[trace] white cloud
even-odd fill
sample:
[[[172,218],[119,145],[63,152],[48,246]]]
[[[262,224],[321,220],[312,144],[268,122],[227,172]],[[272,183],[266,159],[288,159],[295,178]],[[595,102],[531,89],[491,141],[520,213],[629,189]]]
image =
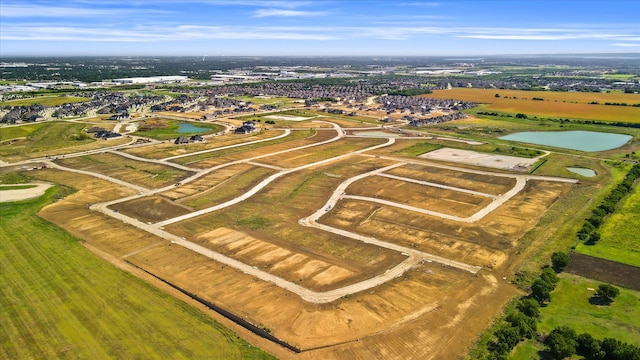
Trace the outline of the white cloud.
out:
[[[623,47],[640,47],[640,43],[635,44],[633,43],[613,43],[612,46]]]
[[[120,11],[111,9],[80,8],[74,7],[66,7],[46,6],[33,4],[31,5],[22,5],[11,4],[7,5],[0,5],[0,17],[27,17],[31,18],[36,17],[70,17],[93,16],[102,16],[115,15],[120,13]]]
[[[147,9],[130,9],[114,8],[110,9],[90,7],[51,6],[35,4],[4,4],[0,3],[0,17],[11,18],[34,18],[38,17],[47,18],[68,18],[89,17],[122,16],[143,13],[169,13],[168,11]]]
[[[38,26],[9,26],[3,29],[0,40],[7,41],[80,41],[105,42],[151,42],[166,41],[223,40],[311,40],[320,41],[337,39],[337,36],[319,34],[312,32],[290,31],[281,28],[261,27],[241,27],[186,25],[171,27],[166,26],[148,27],[133,29],[126,29],[90,27]]]
[[[259,18],[266,17],[306,17],[323,16],[327,15],[327,12],[313,11],[305,11],[282,9],[260,9],[255,12],[253,17]]]

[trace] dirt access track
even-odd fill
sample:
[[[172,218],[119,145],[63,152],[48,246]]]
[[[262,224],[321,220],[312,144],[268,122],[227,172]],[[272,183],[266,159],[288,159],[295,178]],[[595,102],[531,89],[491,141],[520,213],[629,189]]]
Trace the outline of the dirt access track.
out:
[[[517,290],[505,279],[518,255],[519,238],[536,224],[542,213],[569,190],[574,180],[466,168],[417,158],[399,157],[386,149],[397,149],[404,139],[345,137],[345,131],[326,118],[322,128],[310,123],[317,130],[291,129],[275,143],[247,136],[247,143],[235,143],[231,133],[209,141],[206,149],[197,149],[198,162],[178,164],[166,144],[150,143],[148,151],[136,150],[137,154],[168,154],[167,158],[147,159],[131,154],[126,146],[92,157],[69,155],[64,162],[49,163],[53,168],[31,172],[40,179],[73,187],[79,191],[43,209],[40,215],[66,229],[121,266],[141,270],[201,302],[208,303],[255,332],[288,344],[289,348],[239,331],[258,345],[282,358],[304,359],[385,358],[449,359],[459,357]],[[232,157],[218,156],[231,148]],[[120,164],[112,171],[108,163]]]

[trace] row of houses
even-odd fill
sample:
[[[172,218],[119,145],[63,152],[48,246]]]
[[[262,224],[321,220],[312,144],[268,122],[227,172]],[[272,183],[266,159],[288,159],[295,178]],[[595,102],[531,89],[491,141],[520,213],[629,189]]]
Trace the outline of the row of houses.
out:
[[[203,142],[205,141],[203,137],[199,135],[194,135],[190,137],[186,136],[181,136],[177,138],[174,142],[174,144],[186,144],[190,143]]]

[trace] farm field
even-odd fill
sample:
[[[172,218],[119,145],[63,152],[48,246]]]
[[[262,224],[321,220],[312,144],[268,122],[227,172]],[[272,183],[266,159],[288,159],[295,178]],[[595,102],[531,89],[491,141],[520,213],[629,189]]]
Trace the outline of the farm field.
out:
[[[609,121],[614,122],[638,122],[640,118],[640,107],[633,107],[629,105],[640,104],[640,96],[636,94],[608,93],[579,93],[557,92],[511,90],[493,89],[473,89],[458,88],[449,90],[437,90],[430,94],[422,96],[445,99],[457,99],[476,102],[487,105],[482,108],[483,111],[502,111],[512,113],[523,113],[529,116]],[[630,106],[610,106],[604,105],[605,102],[616,103],[626,103]],[[500,95],[499,99],[495,97],[496,93]],[[597,102],[600,104],[590,104],[590,102]],[[544,100],[533,100],[534,97]]]
[[[636,186],[632,194],[625,199],[622,205],[618,207],[614,213],[609,216],[605,222],[600,228],[601,240],[594,245],[587,245],[580,243],[576,246],[576,251],[583,254],[623,263],[635,266],[640,268],[640,241],[638,241],[638,233],[637,229],[640,228],[640,186]]]
[[[99,259],[81,246],[77,239],[36,215],[37,210],[57,198],[68,195],[68,188],[52,189],[39,199],[13,203],[0,204],[0,223],[13,225],[0,227],[0,233],[3,240],[0,244],[1,269],[0,284],[4,292],[0,299],[0,314],[4,323],[0,330],[0,357],[8,359],[33,358],[47,358],[68,359],[83,357],[96,359],[119,358],[234,358],[273,359],[274,357],[249,344],[208,316],[161,290]]]

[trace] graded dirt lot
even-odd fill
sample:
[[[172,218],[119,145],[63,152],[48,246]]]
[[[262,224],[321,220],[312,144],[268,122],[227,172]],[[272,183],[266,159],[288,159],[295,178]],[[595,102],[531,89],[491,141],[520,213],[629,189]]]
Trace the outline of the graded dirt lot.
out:
[[[386,200],[419,208],[462,217],[469,217],[491,202],[492,198],[453,190],[440,188],[435,186],[426,186],[393,178],[389,178],[382,176],[371,176],[351,184],[347,190],[347,194]]]
[[[474,165],[507,170],[519,170],[521,171],[530,169],[538,159],[536,158],[525,158],[510,156],[489,154],[466,150],[447,148],[443,148],[426,153],[421,158]]]
[[[135,160],[111,153],[65,158],[60,164],[104,175],[156,190],[144,194],[96,177],[53,169],[39,170],[33,173],[40,179],[73,186],[78,192],[43,209],[40,214],[109,256],[114,263],[131,264],[174,287],[221,308],[300,350],[298,354],[270,344],[266,347],[281,358],[320,359],[414,358],[443,359],[457,358],[518,290],[507,282],[511,263],[516,260],[520,237],[538,222],[539,217],[572,186],[555,180],[524,179],[523,175],[442,165],[413,157],[389,157],[414,140],[395,146],[404,139],[342,137],[342,129],[294,130],[282,139],[212,151],[207,151],[169,160],[203,169],[196,180],[181,181],[194,173],[161,163]],[[144,145],[126,153],[156,157],[177,154],[166,143]],[[358,153],[371,146],[382,146],[373,154]],[[465,221],[452,218],[470,218],[484,211],[484,216]],[[340,294],[324,302],[323,294]],[[304,295],[297,288],[317,295]]]
[[[189,213],[193,210],[186,207],[182,207],[160,196],[148,196],[113,205],[108,208],[117,211],[144,222],[156,222],[168,219],[177,216]]]
[[[206,137],[206,142],[202,142],[176,145],[173,141],[168,140],[159,145],[130,148],[123,151],[129,154],[151,159],[159,159],[183,155],[205,150],[219,148],[232,145],[241,144],[252,141],[260,140],[278,137],[285,132],[281,130],[258,131],[250,134],[227,134],[219,136],[210,137]]]
[[[490,268],[500,267],[514,249],[520,237],[537,222],[537,218],[571,186],[557,183],[529,181],[525,189],[502,206],[476,223],[467,224],[418,213],[399,208],[366,201],[348,200],[341,201],[328,216],[321,218],[322,223],[344,229],[366,234],[384,240],[449,258],[461,260],[467,263]]]
[[[243,160],[272,153],[321,142],[334,138],[337,134],[336,130],[321,130],[323,131],[305,130],[298,130],[294,131],[288,136],[272,143],[260,144],[237,147],[198,155],[190,156],[172,160],[177,163],[186,165],[197,168],[209,168],[218,165],[234,161]]]
[[[514,178],[494,176],[434,167],[426,165],[414,164],[407,164],[387,171],[388,174],[424,181],[432,182],[437,184],[446,185],[496,195],[502,194],[514,187],[516,182]]]
[[[130,159],[110,153],[103,153],[101,154],[61,159],[56,162],[63,166],[86,171],[91,171],[119,179],[129,183],[136,184],[150,188],[159,188],[176,183],[190,175],[192,173],[169,166],[139,161]]]
[[[315,305],[303,302],[272,284],[254,280],[249,276],[173,246],[159,246],[129,257],[129,261],[207,299],[212,299],[217,305],[234,310],[237,315],[250,319],[258,319],[260,325],[266,327],[276,336],[303,350],[299,355],[288,354],[282,358],[336,359],[345,357],[361,359],[373,356],[394,359],[406,358],[406,353],[418,358],[446,358],[447,351],[456,352],[448,346],[441,346],[442,342],[455,346],[468,343],[471,332],[462,330],[458,325],[463,322],[465,330],[482,328],[487,322],[477,317],[477,312],[501,305],[515,292],[489,276],[476,277],[466,273],[429,263],[417,266],[400,278],[369,292],[356,294],[328,305]],[[337,343],[341,345],[322,348]]]

